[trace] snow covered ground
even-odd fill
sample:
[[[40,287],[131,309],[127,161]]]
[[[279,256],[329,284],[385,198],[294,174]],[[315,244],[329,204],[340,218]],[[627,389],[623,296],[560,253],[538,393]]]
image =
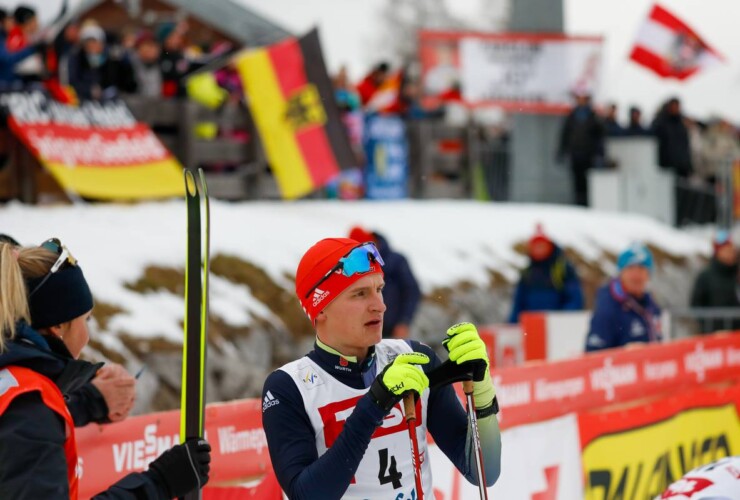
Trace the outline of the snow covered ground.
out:
[[[394,202],[344,202],[319,201],[291,202],[212,203],[212,254],[235,255],[264,269],[275,281],[292,290],[292,284],[285,274],[292,276],[303,252],[321,237],[344,236],[355,223],[383,233],[393,247],[407,255],[424,291],[466,280],[484,286],[490,281],[488,270],[493,268],[512,281],[526,260],[513,249],[514,245],[527,240],[538,222],[560,245],[572,248],[591,261],[602,262],[605,252],[616,254],[633,241],[641,240],[676,256],[710,255],[711,247],[708,231],[682,232],[643,216],[598,212],[575,207],[528,204],[508,204],[437,200]],[[79,260],[97,300],[115,304],[129,312],[114,316],[108,329],[145,337],[162,337],[179,343],[184,306],[180,298],[164,291],[142,295],[123,286],[138,279],[147,265],[183,268],[185,252],[185,209],[183,201],[168,202],[126,205],[105,205],[97,204],[50,207],[33,207],[14,203],[0,207],[0,232],[8,233],[26,245],[37,244],[52,236],[59,237]],[[211,280],[211,310],[230,324],[245,325],[254,317],[273,318],[265,305],[253,298],[248,288],[217,277]]]

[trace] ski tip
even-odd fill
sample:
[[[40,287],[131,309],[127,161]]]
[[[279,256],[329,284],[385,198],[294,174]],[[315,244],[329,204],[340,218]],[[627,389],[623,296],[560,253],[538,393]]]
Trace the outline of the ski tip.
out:
[[[187,169],[183,169],[186,189],[187,193],[186,194],[191,197],[195,196],[198,194],[196,182],[194,177],[191,171]]]
[[[201,168],[198,169],[202,192],[207,195],[207,186],[205,174],[204,170]]]

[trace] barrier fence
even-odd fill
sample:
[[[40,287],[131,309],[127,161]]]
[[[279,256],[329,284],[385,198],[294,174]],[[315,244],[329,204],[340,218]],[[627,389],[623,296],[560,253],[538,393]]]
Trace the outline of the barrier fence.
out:
[[[572,500],[576,498],[605,498],[598,493],[625,487],[651,491],[695,464],[704,463],[712,457],[740,453],[740,334],[722,334],[638,348],[607,351],[575,359],[492,370],[502,410],[499,416],[504,447],[502,477],[491,490],[492,498]],[[206,434],[213,447],[211,481],[204,491],[205,499],[242,498],[279,499],[281,494],[271,468],[262,425],[260,400],[252,399],[209,405],[206,412]],[[117,424],[87,426],[77,431],[81,474],[81,498],[89,497],[130,472],[145,469],[148,463],[178,440],[179,411],[171,411],[133,417]],[[430,452],[435,480],[435,499],[449,500],[475,497],[477,489],[467,483],[434,445]],[[613,449],[620,446],[622,435],[630,452],[613,453]],[[256,483],[247,487],[235,486],[251,481]],[[640,441],[649,444],[640,449]],[[653,471],[655,464],[664,468]]]

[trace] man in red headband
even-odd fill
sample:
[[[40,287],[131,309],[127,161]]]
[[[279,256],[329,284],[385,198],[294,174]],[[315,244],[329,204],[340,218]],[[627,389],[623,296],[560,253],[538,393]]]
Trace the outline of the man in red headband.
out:
[[[442,385],[430,389],[427,374],[442,363],[430,347],[411,340],[382,339],[383,313],[383,260],[374,245],[344,238],[331,238],[318,241],[302,258],[296,273],[296,294],[317,333],[314,349],[305,356],[278,369],[266,379],[263,390],[263,424],[273,467],[282,488],[290,499],[381,498],[417,498],[409,436],[400,402],[404,394],[412,391],[417,397],[417,428],[422,486],[427,498],[433,498],[431,468],[428,457],[427,429],[440,448],[471,483],[478,484],[473,448],[473,432],[468,426],[466,413],[450,385]],[[501,443],[496,414],[498,407],[489,373],[485,346],[472,323],[463,323],[449,328],[444,343],[454,364],[470,363],[481,375],[475,378],[475,404],[485,466],[485,482],[491,486],[499,476]]]

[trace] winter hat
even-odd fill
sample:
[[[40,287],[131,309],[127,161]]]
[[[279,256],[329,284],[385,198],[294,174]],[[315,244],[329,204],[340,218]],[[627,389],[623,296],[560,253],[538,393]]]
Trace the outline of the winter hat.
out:
[[[18,25],[22,25],[31,19],[36,16],[36,11],[32,7],[25,5],[19,5],[14,11],[13,16],[14,20]]]
[[[339,261],[353,249],[361,245],[358,241],[346,238],[326,238],[313,245],[303,256],[296,271],[296,295],[309,318],[313,323],[321,311],[347,288],[363,277],[372,274],[383,273],[381,266],[376,263],[372,264],[368,272],[347,277],[340,273],[333,273],[317,288],[313,288]]]
[[[137,34],[135,44],[137,48],[143,44],[148,43],[152,43],[156,44],[158,43],[153,33],[147,30],[144,30]]]
[[[64,267],[55,273],[27,280],[27,290],[33,293],[28,299],[32,327],[36,329],[58,325],[72,320],[92,310],[94,304],[92,294],[81,269],[78,265]]]
[[[369,232],[360,226],[354,226],[349,233],[349,238],[357,241],[361,243],[370,242],[375,242],[375,238],[372,232]]]
[[[166,22],[157,27],[155,34],[156,38],[158,42],[163,44],[167,39],[174,31],[176,27],[175,23],[170,22]]]
[[[653,269],[653,256],[650,250],[643,243],[634,243],[620,254],[617,260],[617,269],[620,274],[625,268],[637,265],[645,267],[652,273]]]
[[[101,42],[105,42],[105,34],[102,28],[96,24],[88,23],[81,29],[80,34],[80,40],[84,42],[86,40],[92,39]]]
[[[715,255],[719,249],[725,245],[732,245],[732,240],[730,234],[727,230],[719,230],[715,235],[713,239],[713,248]]]
[[[531,249],[535,244],[541,242],[550,244],[550,250],[546,256],[544,256],[545,259],[551,255],[554,248],[553,242],[544,232],[542,225],[538,223],[536,226],[534,235],[530,238],[529,243],[530,254],[531,253]]]
[[[552,241],[544,232],[542,224],[538,223],[535,228],[535,232],[533,236],[529,240],[530,245],[539,241],[543,241],[545,242],[552,243]]]

